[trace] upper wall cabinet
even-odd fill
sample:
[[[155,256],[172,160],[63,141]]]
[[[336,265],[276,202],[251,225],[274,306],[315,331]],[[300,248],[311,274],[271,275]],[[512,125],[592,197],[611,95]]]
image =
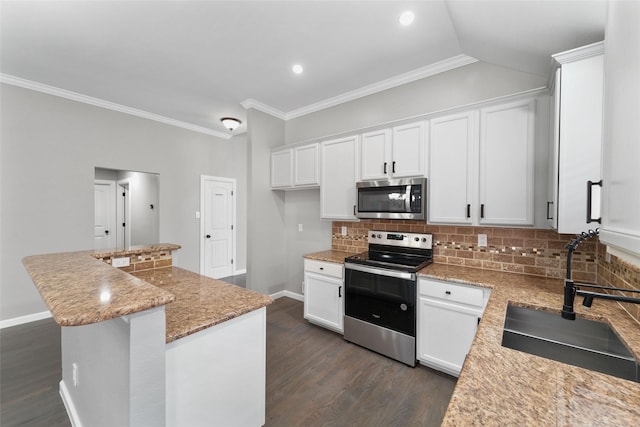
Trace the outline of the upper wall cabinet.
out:
[[[423,121],[399,126],[389,129],[384,129],[363,134],[361,142],[360,161],[360,180],[386,179],[424,175],[425,123]]]
[[[322,168],[320,190],[321,218],[336,220],[357,220],[355,215],[356,203],[356,193],[355,186],[358,176],[357,159],[359,140],[358,135],[324,142],[321,145]]]
[[[457,114],[435,118],[430,121],[429,184],[429,221],[433,223],[445,223],[479,225],[534,225],[534,196],[535,100],[526,99]]]
[[[478,111],[473,111],[432,119],[430,123],[429,168],[430,173],[428,206],[430,222],[441,223],[472,224],[472,207],[474,203],[474,184],[477,174],[478,116]]]
[[[291,148],[279,149],[271,153],[271,185],[272,189],[284,190],[310,188],[318,187],[320,183],[319,176],[319,143],[315,143]]]
[[[640,20],[640,10],[636,2],[610,2],[608,10],[608,21],[605,45],[606,52],[605,71],[603,150],[602,226],[599,241],[636,256],[628,259],[640,266],[640,78]]]
[[[560,233],[577,234],[590,228],[595,228],[598,223],[589,222],[588,217],[596,220],[600,218],[600,186],[588,186],[587,182],[598,183],[601,179],[602,121],[603,107],[603,43],[601,42],[552,56],[561,66],[556,72],[553,91],[552,136],[550,151],[550,175],[549,198],[547,205],[547,218],[551,226]]]

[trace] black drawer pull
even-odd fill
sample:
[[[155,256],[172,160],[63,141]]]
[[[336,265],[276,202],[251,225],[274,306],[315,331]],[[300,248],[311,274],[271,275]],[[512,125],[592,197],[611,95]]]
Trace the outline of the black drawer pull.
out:
[[[338,291],[339,289],[339,295],[338,295],[340,299],[342,297],[341,292],[342,285],[341,287],[340,285]]]
[[[589,180],[587,183],[587,215],[586,222],[589,223],[594,222],[601,223],[601,218],[596,219],[592,218],[592,198],[593,186],[598,186],[602,187],[603,182],[601,180],[597,182],[593,182]]]
[[[445,291],[446,296],[447,295],[451,295],[451,291]]]
[[[387,172],[387,162],[384,162],[383,172],[386,176]]]

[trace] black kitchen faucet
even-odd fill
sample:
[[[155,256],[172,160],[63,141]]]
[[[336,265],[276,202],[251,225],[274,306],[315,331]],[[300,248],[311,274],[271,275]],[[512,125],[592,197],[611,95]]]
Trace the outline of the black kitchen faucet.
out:
[[[583,305],[587,307],[591,307],[594,298],[606,299],[640,304],[640,298],[636,298],[624,296],[582,290],[579,287],[585,288],[640,293],[640,290],[634,290],[604,286],[579,283],[575,283],[572,279],[571,270],[571,264],[573,252],[581,242],[589,238],[599,235],[599,229],[583,232],[566,246],[568,250],[567,261],[567,273],[564,282],[564,302],[561,314],[564,319],[575,320],[576,314],[573,309],[575,296],[579,295],[584,297]]]

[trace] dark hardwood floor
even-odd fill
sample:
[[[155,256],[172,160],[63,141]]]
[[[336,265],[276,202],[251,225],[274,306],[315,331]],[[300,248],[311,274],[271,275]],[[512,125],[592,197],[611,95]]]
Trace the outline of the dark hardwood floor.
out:
[[[421,366],[412,368],[345,341],[340,335],[310,324],[303,317],[303,303],[287,298],[280,298],[267,308],[267,358],[266,427],[318,426],[439,426],[455,386],[455,378]]]
[[[421,366],[411,368],[344,341],[342,336],[310,324],[303,317],[303,303],[287,298],[280,298],[267,308],[267,358],[266,427],[322,426],[439,426],[455,385],[456,379]],[[61,377],[60,329],[51,318],[0,330],[0,426],[58,427],[71,426],[57,388]]]

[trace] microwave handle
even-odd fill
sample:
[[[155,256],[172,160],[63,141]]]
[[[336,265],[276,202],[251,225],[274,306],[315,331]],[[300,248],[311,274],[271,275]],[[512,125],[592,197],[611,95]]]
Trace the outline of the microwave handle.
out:
[[[405,202],[405,212],[411,212],[411,194],[412,185],[406,185]]]

